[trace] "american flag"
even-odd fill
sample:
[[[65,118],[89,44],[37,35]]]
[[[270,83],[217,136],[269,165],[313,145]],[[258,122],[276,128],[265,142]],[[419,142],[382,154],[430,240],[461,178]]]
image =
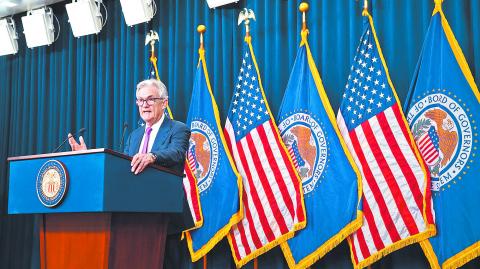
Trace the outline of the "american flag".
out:
[[[243,181],[244,189],[242,200],[244,205],[244,218],[229,232],[229,239],[237,266],[240,267],[255,257],[293,236],[293,232],[305,226],[305,215],[301,190],[301,183],[297,175],[276,127],[264,96],[259,75],[251,46],[248,40],[244,45],[241,68],[235,84],[234,93],[225,126],[225,137]]]
[[[439,152],[439,138],[435,129],[432,125],[427,132],[418,139],[417,144],[426,164],[430,166],[436,164],[438,161],[440,157]]]
[[[423,210],[426,199],[423,192],[430,183],[414,150],[414,145],[402,112],[396,99],[394,89],[390,81],[375,33],[370,15],[362,36],[354,59],[337,118],[338,125],[348,147],[362,173],[363,191],[362,201],[364,214],[362,227],[349,238],[356,269],[362,268],[371,264],[387,254],[406,245],[425,239],[434,233],[434,227],[428,226]]]
[[[184,172],[185,176],[183,179],[183,183],[188,205],[195,225],[194,229],[200,227],[203,223],[203,218],[200,206],[199,196],[197,184],[197,180],[195,176],[197,164],[197,161],[195,157],[195,146],[191,146],[187,152],[186,161],[184,167]]]
[[[189,166],[190,165],[186,162],[184,166],[184,173],[185,175],[183,179],[183,184],[185,193],[191,214],[195,225],[194,228],[198,228],[202,225],[203,221],[202,213],[200,208],[200,204],[196,178]]]

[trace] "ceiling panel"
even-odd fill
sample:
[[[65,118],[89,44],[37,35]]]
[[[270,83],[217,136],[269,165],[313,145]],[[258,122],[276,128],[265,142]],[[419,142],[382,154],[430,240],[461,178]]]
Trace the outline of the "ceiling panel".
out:
[[[25,12],[25,11],[60,2],[65,1],[63,0],[0,0],[0,18],[10,16],[16,14]]]

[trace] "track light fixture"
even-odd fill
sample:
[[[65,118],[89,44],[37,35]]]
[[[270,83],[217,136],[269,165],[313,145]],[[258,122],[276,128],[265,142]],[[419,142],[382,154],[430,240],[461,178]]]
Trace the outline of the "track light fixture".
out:
[[[73,0],[72,3],[66,4],[66,8],[69,20],[72,30],[74,36],[79,37],[92,34],[98,34],[106,23],[108,14],[107,10],[101,0]],[[103,6],[105,11],[105,20],[101,12],[101,6]]]
[[[50,7],[43,7],[38,9],[28,11],[26,16],[24,16],[21,18],[27,45],[30,48],[52,44],[58,38],[60,30],[60,25],[57,18]],[[55,36],[54,18],[56,20],[58,27],[56,38]]]
[[[15,23],[12,17],[4,18],[0,19],[0,56],[12,54],[16,54],[18,51],[18,35],[16,31]]]
[[[123,14],[127,25],[130,26],[150,21],[154,16],[156,14],[157,8],[156,4],[154,0],[120,0],[121,5]]]

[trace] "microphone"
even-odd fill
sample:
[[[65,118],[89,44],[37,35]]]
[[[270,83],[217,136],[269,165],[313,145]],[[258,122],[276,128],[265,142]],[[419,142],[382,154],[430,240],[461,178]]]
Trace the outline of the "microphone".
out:
[[[124,138],[126,133],[126,131],[128,127],[128,123],[126,122],[124,122],[122,135],[121,140],[120,147],[120,151],[123,151],[124,142]]]
[[[78,134],[79,134],[83,133],[86,129],[87,128],[82,128],[80,129],[76,132],[70,136],[67,137],[58,147],[54,149],[52,153],[54,153],[58,151],[65,143],[70,137],[74,137]]]

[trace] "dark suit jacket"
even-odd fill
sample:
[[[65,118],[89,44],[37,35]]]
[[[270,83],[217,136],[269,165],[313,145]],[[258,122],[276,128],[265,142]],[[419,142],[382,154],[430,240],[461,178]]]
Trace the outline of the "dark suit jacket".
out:
[[[180,173],[183,173],[184,167],[185,155],[188,148],[190,135],[190,131],[184,123],[172,120],[166,116],[165,117],[163,122],[160,127],[151,150],[157,156],[155,164],[169,168]],[[124,153],[130,156],[133,156],[139,152],[140,145],[145,131],[145,126],[136,129],[129,136],[125,145]]]

